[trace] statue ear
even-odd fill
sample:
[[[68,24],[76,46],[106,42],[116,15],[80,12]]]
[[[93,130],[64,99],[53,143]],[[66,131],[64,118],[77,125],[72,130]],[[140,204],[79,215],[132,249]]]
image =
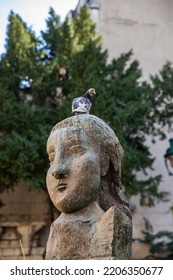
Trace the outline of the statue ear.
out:
[[[101,176],[105,176],[109,168],[110,158],[109,154],[108,154],[104,152],[102,152],[101,157],[100,161],[101,159]]]

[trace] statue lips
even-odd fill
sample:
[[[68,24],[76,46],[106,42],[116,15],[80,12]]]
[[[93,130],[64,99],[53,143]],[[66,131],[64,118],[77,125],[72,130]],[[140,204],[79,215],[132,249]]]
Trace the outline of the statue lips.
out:
[[[67,184],[62,182],[59,182],[57,186],[56,185],[56,189],[62,192],[63,191],[66,189]]]

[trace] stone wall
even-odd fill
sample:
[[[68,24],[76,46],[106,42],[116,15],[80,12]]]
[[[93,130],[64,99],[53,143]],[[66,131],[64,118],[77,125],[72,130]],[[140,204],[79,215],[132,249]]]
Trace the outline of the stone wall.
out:
[[[4,202],[4,206],[0,208],[0,259],[43,259],[45,252],[45,248],[49,230],[50,223],[50,219],[49,215],[50,209],[47,193],[43,191],[28,191],[28,187],[24,183],[20,183],[19,185],[15,187],[14,191],[5,192],[2,194],[0,199]]]

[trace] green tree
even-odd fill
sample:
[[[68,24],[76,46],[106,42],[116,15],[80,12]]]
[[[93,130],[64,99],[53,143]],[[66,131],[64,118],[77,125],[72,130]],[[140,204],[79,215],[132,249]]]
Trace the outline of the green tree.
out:
[[[5,86],[9,91],[14,93],[19,101],[20,100],[26,101],[27,95],[32,95],[32,99],[34,104],[39,106],[43,106],[46,95],[45,90],[44,78],[46,75],[47,71],[43,62],[45,54],[42,48],[41,42],[36,38],[35,34],[29,26],[23,21],[19,15],[11,11],[8,19],[6,45],[6,52],[2,55],[0,65],[0,80],[3,86]]]
[[[153,136],[153,142],[154,140],[155,135],[156,136],[160,137],[160,140],[167,138],[167,132],[173,132],[172,114],[173,110],[173,90],[172,92],[173,84],[173,65],[169,62],[167,62],[162,68],[159,72],[158,74],[150,76],[152,84],[152,89],[148,94],[148,100],[150,103],[150,109],[151,107],[150,114],[148,120],[147,126],[148,128],[148,133],[152,134]]]
[[[79,53],[90,44],[98,46],[101,41],[100,35],[99,37],[96,32],[96,28],[91,19],[89,11],[87,7],[84,5],[76,19],[72,20],[71,18],[67,17],[63,23],[60,22],[60,18],[51,7],[49,11],[49,16],[46,21],[47,27],[46,31],[41,32],[43,40],[43,44],[47,54],[46,59],[50,71],[48,76],[46,80],[50,87],[50,91],[52,95],[51,104],[57,102],[57,104],[63,100],[74,90],[73,85],[73,81],[75,78],[73,75],[73,64],[75,66],[77,62],[79,67],[80,63],[74,60],[79,58],[75,56]],[[59,91],[57,95],[57,87]],[[87,66],[89,68],[89,62]],[[49,95],[50,98],[50,92]]]
[[[97,34],[96,29],[96,27],[92,20],[90,16],[90,13],[88,7],[85,5],[84,5],[81,10],[80,14],[73,20],[74,30],[76,38],[75,42],[76,40],[75,50],[79,51],[80,50],[81,50],[92,41],[96,46],[100,44],[101,42],[101,37]]]
[[[52,127],[55,123],[55,114],[49,110],[46,100],[48,90],[44,83],[44,79],[49,69],[45,65],[45,54],[40,41],[36,38],[34,33],[22,20],[19,16],[11,12],[9,16],[9,22],[7,28],[6,51],[1,57],[0,66],[0,115],[1,123],[0,130],[1,134],[0,141],[0,191],[10,188],[17,184],[19,180],[24,180],[30,186],[36,188],[41,188],[45,189],[45,177],[48,166],[46,151],[46,144],[47,138]]]
[[[6,51],[5,55],[2,56],[1,63],[1,81],[9,90],[14,92],[19,99],[19,89],[22,85],[21,84],[25,82],[30,84],[30,79],[34,76],[31,74],[34,70],[35,64],[34,66],[34,61],[36,57],[36,48],[38,43],[33,32],[27,26],[25,22],[23,22],[19,15],[16,15],[11,11],[8,19],[9,21],[7,28]]]
[[[32,186],[36,189],[40,188],[45,189],[45,178],[48,165],[46,150],[46,145],[47,137],[50,131],[53,122],[50,115],[42,108],[34,108],[17,100],[13,93],[7,91],[0,86],[0,115],[1,125],[0,132],[1,130],[0,139],[0,193],[6,189],[12,188],[21,180],[25,181],[30,187]]]

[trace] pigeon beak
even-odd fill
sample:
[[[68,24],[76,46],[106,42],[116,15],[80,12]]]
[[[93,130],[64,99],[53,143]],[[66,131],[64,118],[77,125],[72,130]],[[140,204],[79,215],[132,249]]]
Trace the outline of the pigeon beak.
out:
[[[94,89],[93,94],[96,94],[96,91]]]

